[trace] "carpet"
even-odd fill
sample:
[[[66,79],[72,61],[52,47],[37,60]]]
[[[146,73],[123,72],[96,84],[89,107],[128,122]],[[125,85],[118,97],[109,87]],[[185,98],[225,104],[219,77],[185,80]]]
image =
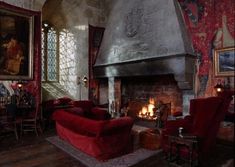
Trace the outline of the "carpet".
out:
[[[59,148],[70,155],[71,156],[78,160],[82,163],[88,167],[129,167],[134,165],[150,157],[160,153],[163,151],[161,150],[149,150],[141,148],[136,150],[131,153],[115,158],[107,160],[108,161],[102,162],[95,159],[95,158],[88,155],[77,149],[71,145],[67,142],[63,140],[62,140],[57,136],[51,136],[53,137],[48,137],[46,140],[50,142],[52,144]]]

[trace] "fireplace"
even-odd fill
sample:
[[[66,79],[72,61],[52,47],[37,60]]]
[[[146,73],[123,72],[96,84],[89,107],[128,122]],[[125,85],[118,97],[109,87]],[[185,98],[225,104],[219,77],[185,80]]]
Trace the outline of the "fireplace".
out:
[[[156,113],[152,112],[154,107],[155,108],[161,103],[170,104],[169,109],[169,115],[173,115],[177,112],[182,112],[183,108],[184,99],[183,98],[183,91],[178,87],[177,82],[174,78],[174,75],[157,75],[155,76],[140,76],[124,77],[116,78],[112,80],[107,83],[106,79],[102,80],[102,85],[99,87],[102,87],[102,91],[100,91],[101,99],[107,99],[103,102],[107,101],[109,96],[115,95],[115,101],[109,100],[110,107],[110,111],[115,109],[115,112],[119,112],[122,110],[127,111],[127,115],[132,117],[137,121],[146,124],[151,124],[151,126],[156,126]]]
[[[188,100],[193,94],[193,85],[195,70],[195,56],[190,37],[188,34],[178,2],[174,0],[156,0],[152,1],[146,0],[132,0],[127,3],[121,0],[116,0],[112,9],[105,29],[104,34],[97,58],[93,69],[95,78],[101,80],[108,79],[107,88],[108,95],[107,99],[109,104],[117,104],[116,109],[119,110],[122,106],[128,102],[134,103],[134,107],[141,105],[146,105],[149,99],[153,98],[157,101],[161,100],[165,103],[171,103],[171,114],[187,109],[189,104]]]
[[[173,76],[174,75],[161,75],[159,76],[150,76],[134,77],[122,78],[121,81],[122,86],[121,87],[121,98],[122,104],[125,104],[129,102],[138,103],[141,107],[150,103],[155,105],[160,102],[166,103],[170,103],[171,105],[171,109],[170,113],[173,114],[177,112],[182,111],[182,107],[183,101],[182,96],[182,92],[179,88]],[[133,114],[136,115],[137,113]]]

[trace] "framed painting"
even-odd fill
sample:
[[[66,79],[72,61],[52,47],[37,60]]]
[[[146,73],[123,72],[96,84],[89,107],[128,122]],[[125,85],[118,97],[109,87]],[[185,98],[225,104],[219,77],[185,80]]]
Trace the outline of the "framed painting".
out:
[[[33,79],[33,50],[34,46],[33,34],[34,17],[23,13],[16,10],[10,8],[6,8],[0,5],[0,80],[28,80]]]
[[[219,77],[222,76],[234,76],[235,70],[235,48],[233,47],[227,47],[229,48],[216,49],[214,52],[214,71],[215,76]]]

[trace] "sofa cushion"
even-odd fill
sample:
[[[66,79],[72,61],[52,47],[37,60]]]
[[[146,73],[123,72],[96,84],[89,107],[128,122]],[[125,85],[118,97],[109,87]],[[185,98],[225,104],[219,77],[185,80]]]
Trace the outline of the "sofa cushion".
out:
[[[109,135],[114,134],[120,132],[130,131],[133,125],[134,121],[131,117],[119,117],[121,118],[113,119],[112,119],[105,121],[105,124],[103,128],[102,128],[100,133],[103,135]]]
[[[70,108],[65,108],[64,110],[68,112],[70,112],[74,114],[76,114],[82,116],[84,115],[84,110],[80,107],[72,107]]]
[[[77,101],[73,101],[73,103],[72,103],[74,107],[81,107],[84,111],[88,113],[88,112],[92,111],[91,110],[94,106],[93,102],[89,100],[81,100]]]
[[[59,98],[55,100],[54,101],[54,105],[58,106],[69,105],[72,100],[71,98],[65,97],[61,97],[63,98]]]
[[[111,118],[111,115],[109,114],[107,110],[97,107],[95,107],[91,109],[91,118],[97,120],[107,120]]]

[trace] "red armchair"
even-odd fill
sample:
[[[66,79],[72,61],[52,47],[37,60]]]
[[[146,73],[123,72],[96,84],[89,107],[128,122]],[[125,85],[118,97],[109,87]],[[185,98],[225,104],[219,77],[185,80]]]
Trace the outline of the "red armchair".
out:
[[[165,127],[162,131],[162,147],[165,153],[168,154],[170,150],[170,147],[168,139],[169,135],[174,135],[178,134],[178,128],[183,126],[184,131],[182,132],[195,137],[198,141],[198,146],[197,150],[193,150],[192,154],[193,159],[200,159],[200,157],[210,152],[215,143],[216,139],[216,135],[218,131],[220,123],[224,118],[225,114],[227,111],[229,104],[231,100],[231,96],[222,97],[212,97],[206,98],[194,99],[190,101],[190,110],[189,113],[191,114],[183,119],[171,121],[167,121]],[[173,152],[179,156],[185,158],[189,158],[190,154],[188,147],[180,147],[180,149],[174,144]]]

